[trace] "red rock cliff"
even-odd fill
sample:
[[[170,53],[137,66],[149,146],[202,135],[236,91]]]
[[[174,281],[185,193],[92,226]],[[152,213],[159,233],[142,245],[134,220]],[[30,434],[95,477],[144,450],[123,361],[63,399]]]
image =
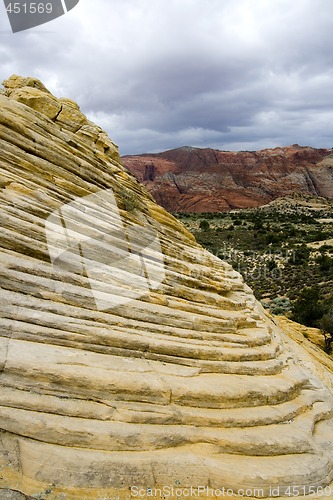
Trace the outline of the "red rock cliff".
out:
[[[233,152],[187,147],[179,148],[156,154],[122,157],[123,163],[148,189],[153,195],[158,203],[171,212],[210,212],[258,206],[269,202],[278,197],[297,192],[333,198],[333,149],[318,149],[294,145],[289,147],[280,147],[253,152],[247,151]]]

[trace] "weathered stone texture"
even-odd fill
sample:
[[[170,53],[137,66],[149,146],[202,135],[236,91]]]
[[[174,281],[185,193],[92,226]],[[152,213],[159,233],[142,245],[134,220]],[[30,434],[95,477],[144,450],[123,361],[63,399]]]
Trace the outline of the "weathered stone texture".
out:
[[[120,164],[117,148],[102,130],[87,120],[72,101],[54,99],[37,80],[15,77],[5,81],[5,91],[0,97],[0,215],[1,219],[0,266],[0,486],[6,498],[20,498],[20,492],[38,498],[68,499],[73,498],[131,498],[129,487],[136,485],[145,488],[176,484],[182,487],[208,485],[213,488],[262,488],[267,496],[270,486],[279,486],[281,495],[288,485],[301,485],[305,488],[329,485],[333,477],[332,414],[332,394],[310,363],[303,363],[294,346],[267,317],[238,273],[198,245],[184,227],[154,202],[150,196]],[[87,276],[69,256],[68,268],[52,266],[45,230],[46,219],[63,205],[112,189],[116,197],[124,226],[130,229],[140,224],[142,239],[157,231],[163,252],[165,277],[160,285],[126,303],[110,308],[98,308]],[[101,197],[100,213],[105,215],[96,218],[96,227],[103,231],[108,208]],[[105,234],[100,247],[101,254],[111,252],[110,235]],[[56,115],[51,112],[51,104],[62,111]],[[95,214],[88,209],[85,216],[87,220]],[[103,286],[103,275],[95,280]],[[122,238],[117,234],[112,244]]]

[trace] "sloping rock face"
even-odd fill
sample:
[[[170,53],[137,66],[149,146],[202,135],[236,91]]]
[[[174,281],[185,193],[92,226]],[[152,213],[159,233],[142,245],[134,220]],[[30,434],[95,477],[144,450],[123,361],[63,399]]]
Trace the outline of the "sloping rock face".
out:
[[[101,129],[87,120],[73,101],[56,99],[37,80],[13,77],[6,81],[0,100],[1,229],[0,304],[0,498],[100,498],[120,499],[153,497],[155,488],[177,488],[178,497],[191,495],[209,498],[223,487],[246,496],[282,496],[288,492],[311,493],[329,485],[333,476],[332,394],[311,361],[303,361],[295,347],[267,317],[238,273],[198,245],[184,227],[154,202],[145,189],[122,168],[116,146]]]
[[[332,149],[317,149],[294,145],[289,147],[270,149],[254,152],[232,152],[186,147],[176,149],[157,154],[134,156],[124,156],[122,160],[127,169],[134,174],[139,181],[144,184],[160,205],[172,212],[213,212],[233,209],[254,207],[268,203],[274,199],[294,192],[321,196],[333,199],[333,160]]]

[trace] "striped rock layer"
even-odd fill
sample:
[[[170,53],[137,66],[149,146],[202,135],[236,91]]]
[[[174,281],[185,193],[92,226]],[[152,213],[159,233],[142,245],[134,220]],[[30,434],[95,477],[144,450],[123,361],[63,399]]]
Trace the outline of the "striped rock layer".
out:
[[[302,494],[329,485],[333,478],[332,395],[319,377],[293,355],[293,347],[259,307],[250,289],[231,267],[200,247],[181,224],[163,210],[121,165],[117,148],[101,128],[88,121],[73,101],[53,97],[37,79],[13,76],[5,82],[0,98],[0,211],[1,223],[0,262],[0,492],[18,491],[41,498],[104,498],[95,492],[104,492],[107,498],[132,498],[131,486],[145,489],[177,484],[179,488],[202,486],[252,491],[259,489],[267,497],[274,486],[281,497],[291,487],[299,487]]]

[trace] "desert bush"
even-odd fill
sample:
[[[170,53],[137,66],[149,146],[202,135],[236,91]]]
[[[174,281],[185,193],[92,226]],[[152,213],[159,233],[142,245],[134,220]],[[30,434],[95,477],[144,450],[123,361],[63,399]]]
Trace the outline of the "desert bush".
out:
[[[275,260],[272,257],[271,259],[267,261],[266,265],[269,271],[271,271],[276,268],[277,268],[277,264]]]
[[[320,297],[320,291],[318,287],[314,286],[315,287],[306,287],[300,292],[299,296],[292,306],[292,314],[291,319],[306,326],[313,327],[317,326],[317,322],[321,319],[325,312],[326,312]]]
[[[310,250],[308,248],[305,244],[303,244],[295,248],[293,254],[289,260],[290,265],[291,264],[298,265],[306,265],[308,262],[310,254]]]
[[[328,252],[329,253],[333,253],[333,246],[331,245],[325,244],[320,246],[319,251],[322,253]]]
[[[272,314],[279,315],[285,315],[290,311],[291,305],[290,301],[288,298],[284,297],[280,297],[272,300],[269,304],[269,309]]]
[[[199,225],[199,228],[204,231],[208,231],[210,229],[210,225],[208,221],[205,219],[201,220],[201,221]]]
[[[131,212],[137,209],[143,208],[142,207],[142,203],[139,197],[134,193],[128,189],[124,188],[121,188],[117,194],[116,192],[117,198],[118,198],[120,203],[120,207],[128,212]]]
[[[331,273],[333,270],[333,258],[332,258],[325,254],[323,254],[316,258],[316,261],[319,265],[321,272]]]
[[[268,232],[266,235],[266,244],[273,244],[280,243],[283,239],[283,235],[275,232]]]
[[[333,334],[333,313],[331,310],[331,312],[324,314],[320,320],[319,319],[318,324],[322,331],[325,339],[325,351],[330,354],[332,352]]]

